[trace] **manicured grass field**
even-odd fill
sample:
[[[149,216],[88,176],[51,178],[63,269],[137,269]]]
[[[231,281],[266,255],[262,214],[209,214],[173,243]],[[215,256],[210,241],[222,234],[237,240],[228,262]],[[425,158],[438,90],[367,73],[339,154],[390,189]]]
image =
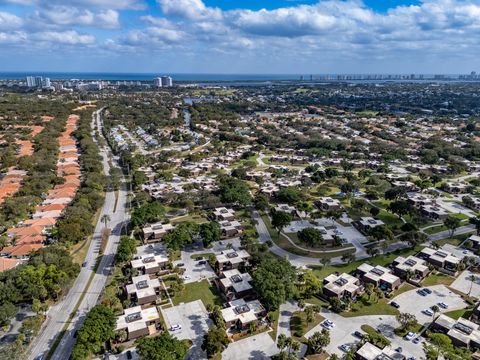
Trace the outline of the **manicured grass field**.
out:
[[[421,250],[422,246],[418,246],[414,248],[406,249],[383,255],[379,255],[371,258],[367,260],[354,261],[349,264],[336,265],[332,265],[313,267],[312,268],[316,276],[322,279],[334,272],[338,272],[342,273],[344,272],[349,273],[354,270],[358,268],[358,266],[365,262],[369,263],[373,265],[378,265],[385,266],[391,263],[396,257],[401,256],[407,257],[407,256],[415,254]]]
[[[468,319],[474,310],[471,308],[465,308],[463,309],[455,310],[444,313],[446,315],[456,320],[462,317]]]
[[[279,313],[279,309],[276,310],[268,313],[268,316],[271,322],[271,324],[273,331],[269,332],[269,334],[274,342],[275,341],[276,341],[277,330],[278,326]]]
[[[313,321],[307,324],[306,315],[305,311],[296,311],[292,316],[290,320],[290,328],[292,335],[293,339],[299,340],[309,331],[325,319],[321,314],[315,314]]]
[[[425,286],[429,286],[438,285],[442,284],[447,286],[451,285],[451,283],[456,279],[452,277],[445,274],[439,273],[433,273],[435,274],[430,274],[427,278],[423,280],[422,285]]]
[[[336,252],[320,253],[305,251],[300,249],[296,247],[292,244],[282,235],[278,236],[278,232],[272,228],[270,220],[267,215],[262,215],[262,216],[273,242],[278,246],[291,253],[296,255],[308,257],[321,258],[331,258],[354,252],[355,250],[354,248],[335,251]]]
[[[207,280],[186,284],[183,290],[175,295],[172,300],[175,306],[181,303],[185,303],[197,300],[202,300],[205,306],[208,304],[219,305],[221,306],[223,302],[219,293],[215,286],[211,284]]]

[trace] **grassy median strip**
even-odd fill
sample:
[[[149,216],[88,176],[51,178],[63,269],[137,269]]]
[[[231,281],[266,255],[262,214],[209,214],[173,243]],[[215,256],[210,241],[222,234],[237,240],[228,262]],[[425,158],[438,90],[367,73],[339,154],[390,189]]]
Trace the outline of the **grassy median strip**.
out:
[[[84,298],[94,278],[99,265],[102,258],[100,255],[97,259],[95,266],[89,278],[88,282],[75,306],[60,333],[56,338],[46,357],[46,360],[51,359],[56,349],[63,338],[74,317]]]

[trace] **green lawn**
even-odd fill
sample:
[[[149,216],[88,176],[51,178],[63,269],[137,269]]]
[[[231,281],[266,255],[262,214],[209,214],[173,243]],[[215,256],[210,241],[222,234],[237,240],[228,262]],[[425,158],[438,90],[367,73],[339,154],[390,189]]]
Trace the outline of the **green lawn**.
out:
[[[175,295],[172,299],[175,306],[181,303],[186,303],[197,300],[202,300],[205,306],[208,304],[219,305],[221,306],[223,303],[222,299],[218,291],[215,286],[210,284],[207,280],[202,280],[204,281],[186,284],[183,290]]]
[[[319,314],[315,314],[313,321],[307,324],[305,311],[295,311],[290,320],[290,328],[293,339],[300,340],[303,336],[305,334],[322,321],[325,320],[323,316]]]
[[[424,230],[425,233],[430,235],[433,234],[447,230],[449,229],[446,226],[442,225],[437,225],[439,226],[430,227]]]
[[[430,275],[422,281],[422,286],[429,286],[438,285],[442,284],[448,286],[456,279],[452,277],[441,273],[435,273]]]
[[[349,264],[335,265],[320,266],[316,267],[311,267],[316,276],[322,279],[334,272],[338,272],[342,273],[344,272],[349,273],[358,268],[361,264],[366,262],[374,265],[378,265],[385,266],[391,263],[396,257],[401,256],[406,257],[418,253],[422,247],[418,245],[417,247],[393,252],[388,254],[375,256],[366,260],[354,261]]]
[[[399,314],[399,311],[390,305],[388,304],[392,298],[404,292],[414,289],[415,287],[409,284],[405,283],[399,289],[392,294],[391,298],[382,298],[376,301],[373,294],[371,300],[369,300],[367,295],[365,294],[351,306],[351,310],[343,312],[340,314],[345,317],[353,317],[369,315],[395,315]]]
[[[278,236],[278,232],[271,227],[270,219],[266,215],[262,215],[262,216],[273,242],[278,246],[291,253],[296,255],[308,257],[319,258],[331,258],[341,256],[347,253],[351,253],[355,251],[355,248],[339,250],[334,252],[324,253],[317,253],[309,251],[305,251],[298,248],[293,245],[282,235]]]
[[[377,218],[381,220],[387,225],[391,227],[399,227],[403,225],[403,221],[402,220],[398,218],[398,216],[387,211],[382,209],[378,215]]]
[[[471,308],[465,308],[463,309],[455,310],[443,313],[446,315],[456,320],[462,317],[468,319],[471,315],[473,311],[473,309]]]
[[[271,324],[273,331],[269,332],[269,334],[274,342],[275,341],[276,341],[277,330],[278,326],[279,313],[279,309],[276,310],[268,313],[268,316],[271,322]]]
[[[215,255],[212,253],[199,253],[201,254],[197,254],[191,255],[191,258],[197,260],[201,260],[201,258],[206,259],[204,260],[208,260],[208,259],[211,255]]]

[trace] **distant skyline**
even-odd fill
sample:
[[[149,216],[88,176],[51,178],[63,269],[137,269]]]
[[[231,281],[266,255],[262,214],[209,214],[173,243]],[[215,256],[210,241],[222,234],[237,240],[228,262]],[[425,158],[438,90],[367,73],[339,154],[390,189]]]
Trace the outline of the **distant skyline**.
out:
[[[480,50],[480,0],[326,0],[115,0],[0,0],[0,71],[118,72],[159,73],[269,74],[386,73],[464,74],[477,69]]]

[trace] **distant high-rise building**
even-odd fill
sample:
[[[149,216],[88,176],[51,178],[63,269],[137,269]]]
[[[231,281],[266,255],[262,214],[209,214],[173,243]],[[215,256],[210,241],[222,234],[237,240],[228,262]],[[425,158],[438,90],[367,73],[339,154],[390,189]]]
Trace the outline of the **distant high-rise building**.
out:
[[[26,78],[26,82],[28,87],[36,87],[35,78],[36,77],[31,76],[27,76]]]
[[[39,88],[41,88],[43,84],[43,77],[39,76],[36,76],[35,79],[35,86]]]
[[[50,78],[43,78],[42,85],[41,87],[46,88],[50,88],[51,86]]]
[[[154,81],[154,86],[157,87],[162,87],[162,79],[159,77],[155,78],[154,77],[153,83]]]
[[[163,76],[162,75],[161,80],[162,87],[172,87],[173,85],[173,81],[171,77],[169,76]]]

